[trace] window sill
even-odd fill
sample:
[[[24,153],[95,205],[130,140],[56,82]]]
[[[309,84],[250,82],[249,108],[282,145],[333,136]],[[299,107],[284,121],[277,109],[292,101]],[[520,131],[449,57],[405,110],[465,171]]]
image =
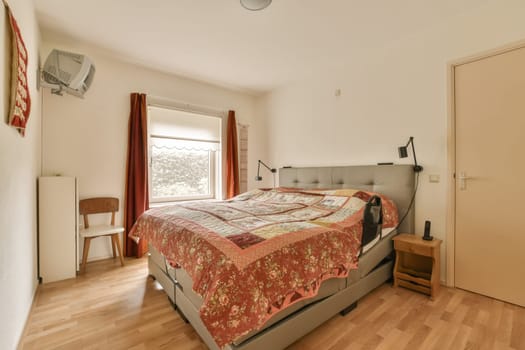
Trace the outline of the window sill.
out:
[[[177,204],[179,203],[199,201],[218,201],[218,199],[214,198],[205,198],[201,199],[185,199],[177,200],[162,202],[155,202],[151,203],[150,201],[149,207],[152,208],[160,207]]]

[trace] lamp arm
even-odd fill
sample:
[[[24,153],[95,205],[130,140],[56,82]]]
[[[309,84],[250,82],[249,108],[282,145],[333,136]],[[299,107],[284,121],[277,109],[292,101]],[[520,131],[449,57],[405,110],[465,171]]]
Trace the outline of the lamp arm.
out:
[[[414,159],[415,167],[418,167],[416,155],[414,144],[413,140],[411,138],[411,143],[413,154]]]
[[[263,162],[260,160],[258,160],[258,172],[259,174],[260,164],[261,164],[266,168],[273,173],[277,172],[275,168],[271,168]]]
[[[410,137],[409,142],[408,140],[407,147],[410,143],[411,144],[414,160],[414,171],[417,172],[421,172],[423,169],[423,167],[419,165],[418,166],[417,160],[414,143],[413,138],[414,137]]]

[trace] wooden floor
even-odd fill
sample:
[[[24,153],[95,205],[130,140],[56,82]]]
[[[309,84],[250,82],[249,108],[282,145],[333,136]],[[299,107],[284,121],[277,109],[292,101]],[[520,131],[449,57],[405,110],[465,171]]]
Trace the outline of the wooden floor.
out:
[[[190,325],[185,324],[171,305],[159,285],[147,276],[147,259],[127,259],[125,267],[120,267],[118,260],[107,260],[88,264],[86,274],[74,279],[40,286],[20,345],[21,349],[207,349]],[[395,289],[385,284],[359,302],[359,307],[343,318],[339,314],[289,348],[294,350],[341,349],[525,349],[525,309],[464,291],[446,288],[442,288],[435,301],[430,301],[426,296],[401,288]]]

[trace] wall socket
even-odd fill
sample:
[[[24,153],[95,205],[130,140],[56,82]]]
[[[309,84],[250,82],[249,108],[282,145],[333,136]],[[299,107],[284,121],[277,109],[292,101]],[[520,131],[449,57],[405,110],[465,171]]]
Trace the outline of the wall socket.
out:
[[[430,174],[429,177],[429,182],[432,183],[439,183],[440,181],[440,175],[436,174]]]

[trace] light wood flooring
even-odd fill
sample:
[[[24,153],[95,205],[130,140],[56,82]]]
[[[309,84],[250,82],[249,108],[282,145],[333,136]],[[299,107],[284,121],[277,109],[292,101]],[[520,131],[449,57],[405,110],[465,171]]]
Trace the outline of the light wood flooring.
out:
[[[86,274],[71,280],[40,285],[20,346],[23,349],[207,349],[190,325],[185,323],[171,305],[159,285],[147,274],[147,259],[126,259],[126,267],[120,267],[119,260],[107,260],[88,264]],[[394,289],[389,284],[385,284],[361,300],[357,308],[345,317],[337,315],[296,343],[289,348],[294,350],[341,349],[525,349],[525,309],[461,290],[442,288],[435,301],[430,301],[428,297],[406,289]]]

